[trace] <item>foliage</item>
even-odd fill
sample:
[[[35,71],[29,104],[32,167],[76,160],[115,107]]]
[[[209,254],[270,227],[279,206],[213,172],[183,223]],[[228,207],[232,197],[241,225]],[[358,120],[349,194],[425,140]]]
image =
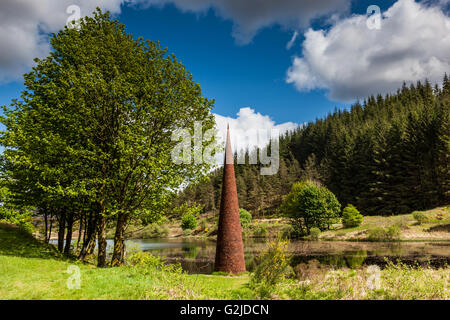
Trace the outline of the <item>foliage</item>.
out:
[[[450,119],[450,78],[445,74],[442,84],[435,88],[427,81],[409,85],[398,83],[400,87],[396,93],[387,95],[373,95],[355,103],[348,109],[337,109],[326,117],[310,122],[294,131],[280,137],[280,152],[279,169],[276,175],[262,177],[259,173],[259,166],[250,165],[248,159],[255,154],[249,151],[245,153],[246,164],[236,166],[236,178],[239,201],[240,205],[250,210],[255,217],[270,214],[276,214],[284,196],[288,194],[294,182],[303,179],[317,179],[334,193],[341,203],[352,203],[365,215],[393,215],[409,213],[415,210],[422,210],[450,204]],[[221,168],[211,173],[209,181],[185,189],[180,195],[178,201],[189,199],[205,204],[207,211],[218,207],[220,199],[220,184],[222,173]]]
[[[252,217],[251,213],[246,210],[242,208],[239,209],[240,219],[242,229],[245,229],[249,227],[252,221]]]
[[[301,235],[305,235],[309,234],[312,227],[316,227],[322,230],[328,229],[335,222],[336,222],[340,212],[340,205],[336,198],[327,188],[318,186],[310,181],[303,181],[294,184],[291,191],[286,197],[280,210],[286,216],[291,219],[292,223]]]
[[[195,202],[190,205],[189,206],[188,202],[185,202],[181,205],[174,207],[171,212],[177,216],[181,217],[185,215],[190,214],[194,216],[198,216],[202,211],[204,206]]]
[[[169,228],[165,225],[163,225],[159,223],[153,223],[146,227],[142,233],[142,238],[157,238],[166,237],[169,233]]]
[[[349,204],[344,208],[342,218],[342,222],[345,228],[350,228],[360,226],[363,220],[363,215],[361,215],[357,209],[351,204]]]
[[[423,212],[419,211],[415,211],[412,213],[414,220],[416,220],[419,225],[424,223],[427,222],[428,218],[427,217]]]
[[[268,243],[266,250],[262,252],[258,260],[258,265],[252,274],[250,279],[249,286],[251,288],[255,291],[260,298],[268,298],[276,285],[282,281],[289,270],[289,266],[290,256],[287,249],[288,245],[288,241],[277,238]]]
[[[193,214],[189,213],[184,215],[183,215],[181,219],[181,226],[183,230],[191,229],[192,230],[196,228],[197,226],[197,220],[195,216]]]
[[[138,267],[129,265],[116,268],[97,268],[91,265],[81,263],[61,256],[52,246],[38,241],[18,228],[0,224],[0,299],[46,299],[50,300],[61,299],[83,300],[160,299],[231,299],[235,300],[254,299],[262,296],[248,286],[249,276],[189,275],[175,270],[161,270],[161,260],[150,258],[145,254],[133,258]],[[364,299],[423,300],[450,300],[449,283],[450,275],[448,266],[439,268],[409,266],[399,263],[389,262],[385,268],[379,271],[380,288],[368,289],[367,284],[374,274],[364,267],[353,270],[345,269],[331,270],[320,266],[295,268],[299,279],[287,279],[279,281],[270,291],[272,297],[278,299],[327,299],[360,300]],[[79,267],[82,275],[81,290],[72,290],[67,288],[67,280],[70,275],[65,272],[69,266],[74,264]]]
[[[200,227],[202,231],[207,231],[207,220],[205,219],[201,219],[200,222]]]
[[[264,237],[268,235],[268,228],[266,224],[258,224],[258,225],[254,227],[253,234],[256,237]]]
[[[319,239],[319,238],[321,231],[319,228],[314,227],[310,229],[309,240],[316,241],[320,240]]]
[[[10,199],[10,194],[6,187],[0,187],[0,222],[4,222],[15,225],[28,232],[31,233],[34,231],[34,226],[30,223],[33,219],[32,210],[12,205]]]
[[[398,225],[394,224],[386,228],[387,227],[376,227],[369,230],[368,233],[367,239],[370,241],[391,241],[398,240],[400,236],[400,228]]]
[[[65,236],[69,247],[74,222],[83,220],[85,229],[89,235],[82,252],[98,237],[99,265],[106,266],[106,224],[115,224],[114,247],[112,265],[123,263],[124,231],[131,219],[148,223],[157,220],[166,210],[176,190],[183,184],[199,181],[209,170],[211,165],[208,161],[185,163],[176,163],[172,158],[172,152],[179,142],[171,138],[177,129],[184,128],[191,134],[195,123],[201,120],[203,132],[214,127],[214,118],[210,111],[214,102],[203,97],[200,86],[185,67],[157,42],[148,41],[125,32],[125,26],[98,9],[92,16],[81,18],[79,29],[66,27],[51,37],[51,49],[48,57],[36,60],[36,64],[32,71],[24,76],[25,90],[20,99],[13,100],[11,107],[4,107],[4,116],[0,119],[6,129],[0,137],[0,142],[5,148],[2,158],[2,172],[15,204],[25,207],[35,207],[40,214],[51,214],[61,230],[58,242],[61,251]],[[202,147],[214,142],[204,141]]]

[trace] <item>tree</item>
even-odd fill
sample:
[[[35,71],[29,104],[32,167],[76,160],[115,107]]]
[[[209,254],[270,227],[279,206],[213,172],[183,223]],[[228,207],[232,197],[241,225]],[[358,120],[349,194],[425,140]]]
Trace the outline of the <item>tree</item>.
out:
[[[120,265],[124,260],[124,231],[131,219],[150,221],[156,219],[163,213],[175,190],[185,183],[197,180],[209,170],[209,162],[178,164],[171,160],[171,152],[178,141],[172,141],[172,133],[179,128],[187,128],[192,134],[194,121],[202,121],[203,132],[214,127],[214,120],[210,111],[214,103],[202,96],[200,85],[193,81],[192,76],[179,61],[156,42],[133,38],[118,21],[111,20],[110,15],[97,9],[93,16],[81,19],[79,28],[65,28],[51,37],[52,51],[46,59],[36,60],[37,65],[25,78],[26,91],[22,96],[22,101],[14,101],[14,110],[9,110],[4,121],[7,131],[3,138],[7,174],[18,182],[28,184],[29,177],[37,196],[25,201],[40,207],[42,198],[59,210],[60,231],[64,236],[64,227],[68,225],[68,236],[75,219],[81,215],[88,215],[93,242],[98,237],[98,266],[106,266],[106,226],[108,219],[115,222],[114,246],[111,265]]]
[[[239,211],[241,225],[242,229],[245,229],[249,227],[251,223],[252,219],[252,217],[251,213],[246,210],[242,208],[240,208]]]
[[[316,227],[322,230],[329,229],[332,223],[336,222],[340,212],[340,205],[336,198],[327,188],[318,186],[310,181],[302,181],[294,184],[291,191],[286,197],[280,210],[286,217],[290,218],[299,235],[304,235],[309,234],[312,227]]]
[[[344,208],[342,218],[342,222],[345,228],[350,228],[359,226],[362,222],[363,221],[363,217],[356,208],[356,207],[351,204],[349,204]]]

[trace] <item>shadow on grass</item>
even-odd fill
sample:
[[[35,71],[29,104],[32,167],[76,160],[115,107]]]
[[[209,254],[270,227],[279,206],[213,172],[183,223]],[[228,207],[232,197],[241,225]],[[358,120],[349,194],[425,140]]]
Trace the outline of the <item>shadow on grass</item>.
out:
[[[430,232],[450,232],[450,224],[440,224],[442,225],[437,225],[429,228],[427,231]]]
[[[60,258],[61,256],[54,246],[45,243],[36,239],[30,234],[23,230],[15,226],[4,223],[0,223],[0,255],[4,255],[33,258]]]

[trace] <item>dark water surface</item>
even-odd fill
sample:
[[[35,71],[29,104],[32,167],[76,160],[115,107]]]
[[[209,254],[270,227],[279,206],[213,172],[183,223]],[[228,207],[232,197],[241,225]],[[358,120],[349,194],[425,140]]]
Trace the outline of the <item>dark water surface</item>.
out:
[[[417,264],[422,265],[429,264],[433,267],[442,267],[450,263],[450,242],[354,242],[332,241],[292,241],[288,247],[292,255],[292,266],[315,259],[323,264],[335,267],[356,267],[364,265],[377,265],[381,267],[386,265],[386,258],[392,261],[399,261],[411,265]],[[149,251],[153,254],[163,256],[169,262],[179,262],[185,271],[192,273],[211,273],[214,268],[214,261],[216,245],[215,241],[201,240],[161,239],[136,239],[127,241],[127,252],[131,251],[137,247],[144,251]],[[248,240],[244,242],[245,259],[248,272],[253,270],[257,262],[256,256],[266,247],[266,240]]]

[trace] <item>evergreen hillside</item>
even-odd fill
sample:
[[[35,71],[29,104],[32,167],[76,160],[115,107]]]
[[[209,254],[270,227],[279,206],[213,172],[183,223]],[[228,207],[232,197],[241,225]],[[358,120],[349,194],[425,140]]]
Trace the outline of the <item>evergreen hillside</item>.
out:
[[[349,110],[337,110],[323,119],[318,119],[282,137],[280,141],[280,165],[278,173],[272,176],[260,176],[260,165],[236,165],[235,169],[240,207],[247,209],[255,216],[276,215],[283,196],[289,192],[292,184],[302,178],[316,179],[326,186],[335,194],[343,206],[351,202],[365,215],[392,215],[430,208],[449,203],[450,197],[450,80],[445,74],[442,86],[433,87],[428,81],[409,86],[403,85],[395,94],[371,96],[366,101],[354,103]],[[222,169],[218,169],[212,173],[208,182],[190,186],[178,195],[176,204],[197,202],[204,205],[204,211],[214,211],[219,208],[221,191]]]

